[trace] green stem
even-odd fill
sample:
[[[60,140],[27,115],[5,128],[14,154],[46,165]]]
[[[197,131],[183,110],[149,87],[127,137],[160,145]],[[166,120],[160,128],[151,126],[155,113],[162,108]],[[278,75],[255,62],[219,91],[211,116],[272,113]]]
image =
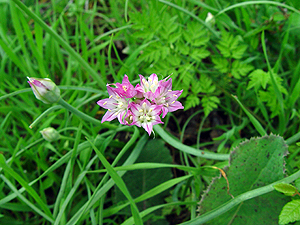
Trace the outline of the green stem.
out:
[[[204,158],[216,160],[229,160],[229,154],[222,154],[205,151],[198,149],[193,148],[189,146],[183,144],[178,140],[172,137],[167,133],[164,130],[161,126],[157,125],[153,127],[154,131],[159,134],[160,137],[169,144],[177,149],[187,153],[193,155]]]
[[[38,118],[34,120],[34,122],[30,124],[29,128],[31,129],[38,123],[47,115],[53,111],[57,110],[58,109],[62,108],[63,107],[59,105],[54,105],[56,106],[53,106],[49,108],[41,114]]]
[[[289,145],[293,144],[300,139],[300,132],[299,132],[295,134],[286,140],[286,144]]]
[[[239,100],[237,97],[237,96],[232,95],[232,96],[238,103],[248,117],[258,133],[262,136],[263,136],[267,135],[266,131],[264,129],[257,119],[247,110]]]
[[[274,91],[278,101],[280,107],[279,120],[279,134],[282,136],[286,127],[285,117],[284,102],[282,94],[280,90],[279,89],[277,82],[273,73],[273,70],[270,65],[267,53],[265,41],[265,35],[264,30],[261,35],[261,39],[262,47],[270,75],[271,80]]]
[[[290,183],[300,177],[300,169],[299,171],[295,173],[290,176],[283,179],[275,182],[263,187],[252,190],[242,194],[227,202],[215,209],[198,217],[194,219],[181,224],[182,225],[197,225],[202,224],[221,215],[225,213],[234,207],[245,201],[253,198],[270,192],[274,190],[274,185],[280,183]]]
[[[215,16],[216,17],[217,17],[222,14],[226,12],[235,8],[242,7],[247,5],[264,4],[274,5],[279,7],[286,8],[298,14],[300,14],[300,12],[296,9],[286,4],[273,1],[248,1],[246,2],[238,3],[230,6],[218,12]]]
[[[60,99],[58,102],[58,104],[59,104],[65,108],[69,111],[76,115],[82,119],[92,123],[99,126],[105,126],[107,128],[112,129],[116,129],[117,127],[116,125],[108,124],[102,124],[101,121],[98,120],[80,111],[65,101],[61,98]]]
[[[48,33],[68,52],[70,56],[77,60],[80,65],[87,71],[87,73],[93,77],[93,79],[97,81],[102,89],[105,89],[106,86],[104,82],[101,78],[99,74],[78,54],[67,42],[50,27],[40,18],[34,13],[25,5],[19,0],[11,0],[22,10],[37,23]]]

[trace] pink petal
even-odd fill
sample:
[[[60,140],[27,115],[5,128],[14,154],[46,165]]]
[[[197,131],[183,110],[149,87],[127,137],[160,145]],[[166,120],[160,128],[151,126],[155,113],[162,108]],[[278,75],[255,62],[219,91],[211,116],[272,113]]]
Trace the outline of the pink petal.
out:
[[[184,109],[184,108],[180,102],[178,101],[176,101],[176,102],[170,105],[169,104],[168,111],[171,112],[175,111],[179,109]]]
[[[100,100],[96,103],[103,108],[107,109],[111,109],[114,107],[110,107],[112,103],[113,105],[114,101],[113,103],[112,99],[107,98],[105,99]]]
[[[150,137],[153,127],[152,123],[145,123],[147,124],[142,124],[142,126],[148,133]]]
[[[168,111],[168,108],[167,107],[163,107],[162,110],[163,113],[162,118],[163,118],[167,115]]]
[[[106,121],[111,121],[117,117],[114,112],[107,111],[103,117],[102,118],[101,123],[105,122]]]

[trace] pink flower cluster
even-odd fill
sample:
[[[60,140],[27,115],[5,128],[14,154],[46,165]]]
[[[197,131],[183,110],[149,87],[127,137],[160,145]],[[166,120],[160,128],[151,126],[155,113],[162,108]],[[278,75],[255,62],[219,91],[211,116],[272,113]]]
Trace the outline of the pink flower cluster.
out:
[[[97,102],[98,105],[108,110],[102,118],[101,122],[110,121],[117,118],[121,124],[128,125],[135,125],[139,127],[143,127],[148,133],[150,137],[154,125],[162,123],[160,116],[161,114],[163,119],[168,112],[172,112],[184,108],[177,98],[181,95],[182,91],[172,91],[172,80],[170,77],[167,81],[167,78],[159,81],[156,74],[152,74],[147,80],[144,76],[140,75],[140,84],[138,84],[134,87],[130,82],[127,75],[125,75],[121,83],[112,84],[116,87],[112,87],[108,83],[107,89],[110,98],[102,99]]]

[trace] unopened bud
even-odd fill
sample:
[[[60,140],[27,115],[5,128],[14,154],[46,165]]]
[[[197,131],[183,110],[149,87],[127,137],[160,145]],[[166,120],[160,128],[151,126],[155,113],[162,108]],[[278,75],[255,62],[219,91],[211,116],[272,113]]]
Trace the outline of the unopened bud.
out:
[[[46,128],[41,131],[40,132],[45,140],[50,142],[59,140],[60,136],[60,135],[54,128],[50,127],[49,127],[47,128]]]
[[[60,90],[53,81],[47,78],[31,78],[27,77],[29,81],[28,82],[30,85],[36,98],[47,104],[49,104],[57,102],[60,98]]]
[[[205,22],[212,26],[216,25],[215,24],[215,19],[213,15],[212,15],[209,11],[205,20]]]

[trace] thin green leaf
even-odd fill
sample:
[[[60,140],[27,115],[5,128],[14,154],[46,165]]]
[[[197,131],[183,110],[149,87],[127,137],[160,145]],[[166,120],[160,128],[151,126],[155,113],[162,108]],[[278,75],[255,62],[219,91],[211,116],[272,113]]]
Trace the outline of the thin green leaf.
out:
[[[68,52],[70,56],[71,56],[78,61],[78,62],[93,78],[93,79],[97,81],[99,85],[103,89],[105,89],[106,85],[103,81],[101,77],[99,75],[82,57],[64,40],[50,27],[41,19],[19,0],[12,0],[15,4],[19,6],[23,11],[37,23],[48,33]]]
[[[245,108],[236,96],[232,95],[232,96],[238,103],[243,110],[246,114],[252,123],[258,133],[262,136],[266,135],[267,134],[263,127],[262,126],[256,118]]]
[[[170,134],[166,133],[162,127],[158,125],[155,125],[153,128],[156,133],[158,133],[161,138],[169,144],[174,147],[181,151],[185,152],[192,155],[198,156],[204,158],[212,159],[217,160],[228,160],[229,158],[229,154],[220,154],[193,148],[189,146],[183,144],[178,140],[177,140],[169,135]]]
[[[34,198],[37,203],[48,217],[52,218],[53,216],[47,205],[46,205],[36,192],[22,177],[7,165],[4,157],[1,153],[0,156],[0,165],[4,171],[10,175],[13,178],[21,185],[23,186],[28,193],[29,194]]]
[[[98,157],[103,165],[107,170],[109,174],[119,188],[129,201],[130,203],[132,213],[135,223],[135,224],[140,225],[138,224],[142,225],[144,223],[143,222],[139,214],[139,213],[138,209],[131,196],[126,186],[126,185],[119,175],[116,172],[106,159],[93,143],[88,139],[87,139],[98,156]]]

